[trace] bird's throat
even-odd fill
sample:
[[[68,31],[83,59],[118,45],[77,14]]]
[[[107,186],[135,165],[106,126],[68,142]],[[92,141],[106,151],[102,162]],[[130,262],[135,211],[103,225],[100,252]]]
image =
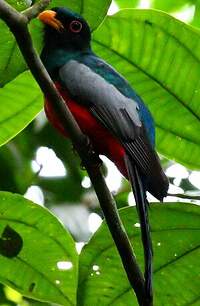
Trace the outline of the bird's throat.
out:
[[[67,50],[60,48],[61,49],[55,48],[50,49],[48,48],[44,48],[41,55],[41,59],[48,72],[53,79],[55,79],[55,74],[57,70],[70,60],[78,58],[80,56],[80,52],[79,52],[72,50]]]

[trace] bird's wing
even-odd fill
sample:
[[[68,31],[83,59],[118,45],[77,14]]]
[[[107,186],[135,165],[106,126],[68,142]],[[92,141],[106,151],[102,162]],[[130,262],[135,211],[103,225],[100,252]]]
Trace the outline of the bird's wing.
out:
[[[126,151],[137,166],[140,172],[144,178],[146,189],[150,191],[153,195],[160,199],[161,199],[166,195],[167,187],[165,177],[156,154],[150,143],[143,124],[141,121],[138,110],[138,103],[122,94],[117,88],[108,82],[103,77],[96,73],[86,65],[75,60],[71,60],[64,65],[59,71],[59,76],[62,84],[74,99],[85,106],[87,106],[90,111],[122,144]]]

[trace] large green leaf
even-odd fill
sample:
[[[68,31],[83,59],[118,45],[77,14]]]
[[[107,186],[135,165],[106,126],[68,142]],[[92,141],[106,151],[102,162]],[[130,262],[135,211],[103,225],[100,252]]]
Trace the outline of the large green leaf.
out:
[[[13,35],[10,31],[7,26],[4,22],[0,20],[0,47],[1,45],[0,52],[0,88],[4,86],[4,85],[12,80],[21,73],[28,69],[25,62],[18,47]],[[42,45],[42,26],[39,20],[34,20],[30,23],[29,28],[34,44],[35,48],[40,52]]]
[[[200,111],[199,103],[200,99],[200,32],[193,28],[160,11],[131,9],[129,10],[123,10],[115,15],[106,18],[105,22],[94,34],[93,46],[97,54],[101,56],[119,70],[129,81],[133,87],[149,107],[154,116],[157,129],[157,146],[159,151],[168,158],[173,159],[191,168],[200,169],[200,125],[199,123]]]
[[[198,1],[194,0],[175,0],[177,1],[171,0],[164,1],[162,0],[152,0],[151,5],[154,8],[169,12],[173,12],[178,10],[183,7],[187,5],[195,4]]]
[[[150,212],[151,227],[154,250],[154,279],[155,301],[155,306],[179,306],[192,305],[193,301],[199,302],[199,283],[198,279],[200,271],[199,261],[200,233],[200,211],[198,206],[181,203],[177,204],[173,203],[151,205]],[[136,299],[128,282],[117,252],[105,223],[99,229],[95,234],[90,241],[84,248],[80,256],[80,260],[79,271],[80,275],[79,284],[79,294],[78,305],[111,305],[120,306],[124,305],[128,306],[137,305]],[[137,258],[141,265],[143,259],[143,253],[141,245],[140,230],[138,227],[138,219],[136,209],[132,207],[129,207],[124,209],[120,210],[120,215],[130,238],[133,243]],[[94,294],[97,287],[97,294]]]
[[[20,73],[24,71],[26,66],[25,65],[24,61],[21,56],[19,49],[18,49],[15,41],[11,33],[5,24],[0,20],[0,47],[1,45],[0,52],[0,87],[4,86],[5,84],[14,78]]]
[[[29,201],[18,195],[4,192],[0,192],[0,197],[0,261],[0,281],[14,288],[24,295],[35,299],[52,302],[62,305],[76,305],[77,262],[77,255],[73,239],[53,215],[43,208]]]
[[[26,70],[26,65],[17,46],[16,42],[13,37],[6,25],[0,20],[0,78],[0,87],[4,86],[8,82],[14,78],[20,73]],[[89,0],[81,1],[83,0],[52,0],[50,7],[63,6],[67,7],[77,12],[82,14],[88,21],[92,29],[95,29],[101,23],[105,16],[112,0],[103,0],[99,1]],[[42,39],[42,33],[41,29],[40,22],[34,20],[30,25],[30,30],[37,48],[40,50]],[[11,3],[12,4],[16,3],[15,8],[18,8],[20,1],[16,1],[12,0]],[[25,8],[24,6],[19,8]]]
[[[130,8],[134,8],[138,6],[136,5],[138,5],[140,1],[138,0],[115,0],[114,2],[118,5],[119,9]]]
[[[20,52],[14,39],[13,36],[7,26],[4,22],[0,20],[0,47],[1,45],[0,52],[0,87],[4,86],[6,83],[14,78],[20,73],[24,71],[26,67],[24,61],[21,56]],[[25,0],[9,0],[8,3],[13,6],[16,10],[20,11],[24,10],[29,7],[29,2]]]
[[[1,145],[8,141],[23,129],[38,113],[42,107],[42,96],[38,87],[36,83],[29,72],[25,72],[20,75],[13,81],[8,84],[3,88],[0,88],[0,144]]]

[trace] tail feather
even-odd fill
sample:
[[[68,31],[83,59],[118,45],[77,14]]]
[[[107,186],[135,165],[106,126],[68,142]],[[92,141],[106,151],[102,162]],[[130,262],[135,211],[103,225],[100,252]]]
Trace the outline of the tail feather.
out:
[[[147,298],[151,301],[153,297],[152,290],[152,259],[153,255],[151,238],[150,233],[150,229],[148,215],[148,202],[146,198],[146,190],[145,190],[138,170],[136,164],[135,166],[130,157],[127,154],[125,157],[125,161],[127,168],[128,173],[135,199],[139,218],[141,227],[141,233],[144,252],[145,267],[145,271],[144,275],[145,279],[145,286]]]

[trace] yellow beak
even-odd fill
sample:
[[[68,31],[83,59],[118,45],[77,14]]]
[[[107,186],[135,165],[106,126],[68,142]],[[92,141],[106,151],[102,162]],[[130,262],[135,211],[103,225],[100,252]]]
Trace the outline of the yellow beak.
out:
[[[38,19],[44,23],[45,24],[47,24],[59,31],[61,31],[64,27],[61,22],[57,19],[55,18],[56,14],[57,13],[51,10],[47,10],[42,12],[38,15]]]

